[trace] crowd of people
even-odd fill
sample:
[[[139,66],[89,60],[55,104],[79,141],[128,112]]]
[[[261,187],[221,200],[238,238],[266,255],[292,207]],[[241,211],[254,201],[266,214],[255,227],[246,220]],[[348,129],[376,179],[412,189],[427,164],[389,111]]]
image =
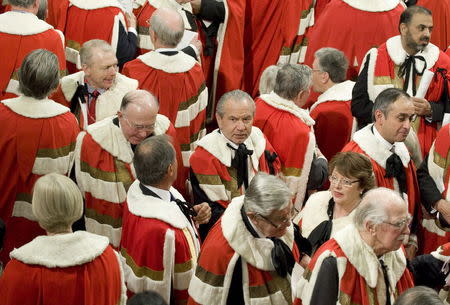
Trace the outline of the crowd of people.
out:
[[[303,305],[336,304],[384,305],[399,304],[450,304],[450,69],[450,0],[257,0],[6,0],[0,6],[0,147],[3,170],[0,180],[0,305],[31,304],[139,305],[158,304],[274,304]]]

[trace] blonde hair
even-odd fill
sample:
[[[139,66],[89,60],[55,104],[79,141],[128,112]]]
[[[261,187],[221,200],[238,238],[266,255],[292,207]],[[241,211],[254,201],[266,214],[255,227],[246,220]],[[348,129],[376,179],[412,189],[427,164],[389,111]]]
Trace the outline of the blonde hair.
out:
[[[65,232],[71,227],[73,223],[81,217],[83,212],[83,202],[81,193],[76,184],[69,177],[54,173],[50,173],[38,179],[34,186],[32,202],[32,210],[40,226],[49,233],[60,233]]]

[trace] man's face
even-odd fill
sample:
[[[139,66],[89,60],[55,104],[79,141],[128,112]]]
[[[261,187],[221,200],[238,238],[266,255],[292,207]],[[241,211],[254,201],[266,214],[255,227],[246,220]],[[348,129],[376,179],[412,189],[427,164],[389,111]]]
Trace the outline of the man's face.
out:
[[[295,210],[291,201],[284,209],[273,212],[267,216],[263,216],[258,214],[253,214],[254,223],[260,232],[266,237],[273,237],[280,238],[286,234],[287,228],[291,225]]]
[[[84,64],[82,68],[85,73],[85,77],[89,85],[99,89],[109,89],[114,83],[117,71],[118,71],[118,62],[116,57],[114,53],[110,52],[104,52],[98,48],[93,50],[94,53],[90,61],[89,65]]]
[[[404,142],[409,132],[411,126],[411,122],[415,116],[415,112],[413,103],[408,97],[401,96],[393,103],[388,107],[386,117],[382,112],[378,110],[375,112],[375,116],[377,129],[383,138],[387,141],[392,144],[395,142]]]
[[[156,121],[157,112],[152,109],[142,107],[138,105],[131,103],[126,108],[123,112],[119,111],[118,116],[121,128],[124,135],[128,142],[136,145],[140,143],[149,136],[153,133]]]
[[[312,89],[316,92],[321,93],[325,91],[323,87],[323,82],[322,84],[323,77],[323,73],[326,73],[322,71],[321,71],[319,67],[319,62],[317,58],[315,58],[312,67]]]
[[[216,117],[218,124],[219,128],[223,135],[229,140],[236,144],[241,144],[248,138],[251,133],[254,115],[254,109],[250,103],[246,100],[238,100],[230,99],[225,102],[223,109],[224,113],[223,117],[216,113]]]
[[[420,13],[416,13],[412,18],[410,24],[405,27],[404,33],[402,33],[402,39],[408,49],[415,53],[423,50],[427,46],[430,41],[431,35],[433,28],[433,23],[432,16],[425,14]]]

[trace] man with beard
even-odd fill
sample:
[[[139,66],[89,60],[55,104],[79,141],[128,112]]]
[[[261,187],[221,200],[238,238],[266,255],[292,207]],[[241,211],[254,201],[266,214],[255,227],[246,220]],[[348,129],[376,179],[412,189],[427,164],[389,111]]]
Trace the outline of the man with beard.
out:
[[[437,47],[429,42],[433,28],[432,12],[427,9],[419,6],[411,6],[402,13],[399,24],[400,35],[390,38],[378,48],[371,49],[366,55],[365,60],[353,90],[352,105],[352,113],[358,120],[360,125],[363,126],[371,122],[370,113],[375,99],[382,90],[393,87],[400,88],[412,96],[415,112],[419,116],[412,124],[418,136],[422,155],[427,154],[436,135],[437,128],[443,117],[448,99],[448,80],[450,69],[450,59]],[[416,96],[424,74],[427,70],[435,74],[434,75],[424,97]]]

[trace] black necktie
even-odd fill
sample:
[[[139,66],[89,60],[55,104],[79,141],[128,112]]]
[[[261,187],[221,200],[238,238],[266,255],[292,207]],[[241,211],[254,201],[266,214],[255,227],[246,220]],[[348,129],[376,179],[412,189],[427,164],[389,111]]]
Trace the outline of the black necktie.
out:
[[[386,173],[385,178],[390,178],[394,177],[397,179],[401,193],[402,198],[403,197],[403,193],[407,193],[406,182],[406,176],[403,164],[400,158],[396,153],[392,153],[392,154],[386,161]]]
[[[391,305],[390,294],[390,289],[389,280],[387,272],[387,267],[382,259],[379,259],[379,263],[380,262],[383,274],[386,288],[386,305]]]
[[[398,71],[398,75],[399,77],[403,77],[404,81],[403,89],[406,93],[408,88],[411,70],[412,70],[412,77],[411,75],[412,83],[412,95],[415,96],[416,94],[416,77],[417,75],[422,76],[427,66],[426,62],[423,56],[407,56],[405,60],[401,65]],[[419,72],[416,68],[415,61],[416,59],[424,62],[424,66],[422,70],[422,71]]]
[[[240,188],[244,183],[244,187],[247,188],[248,186],[248,164],[247,160],[248,156],[253,154],[253,151],[247,149],[245,144],[241,143],[241,145],[240,143],[237,149],[236,149],[228,143],[227,142],[227,146],[234,150],[235,150],[235,155],[231,162],[231,166],[237,170],[237,178],[238,188]]]
[[[191,217],[193,217],[197,216],[197,214],[190,203],[182,201],[183,200],[177,199],[170,193],[170,200],[176,203],[189,222],[191,221]]]

